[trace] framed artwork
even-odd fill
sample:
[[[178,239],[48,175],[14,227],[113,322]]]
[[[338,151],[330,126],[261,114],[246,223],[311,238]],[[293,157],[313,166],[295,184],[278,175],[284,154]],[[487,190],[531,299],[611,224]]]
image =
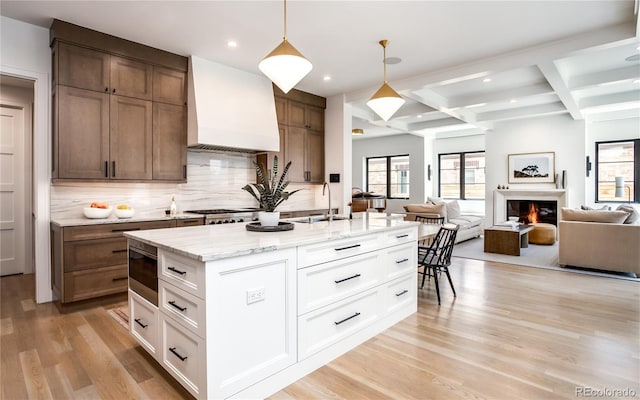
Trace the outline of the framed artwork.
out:
[[[551,183],[555,182],[555,152],[542,152],[539,153],[508,154],[509,183]]]

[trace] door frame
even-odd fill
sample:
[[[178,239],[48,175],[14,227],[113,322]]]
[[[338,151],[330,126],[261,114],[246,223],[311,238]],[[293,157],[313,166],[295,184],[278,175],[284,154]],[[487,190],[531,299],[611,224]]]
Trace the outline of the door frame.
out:
[[[35,300],[38,304],[52,301],[53,295],[51,283],[50,202],[51,168],[51,84],[48,73],[43,73],[0,65],[0,74],[11,76],[34,81],[34,94],[32,134],[33,151],[32,149],[33,164],[32,179],[33,212],[35,220],[33,232],[35,257]]]

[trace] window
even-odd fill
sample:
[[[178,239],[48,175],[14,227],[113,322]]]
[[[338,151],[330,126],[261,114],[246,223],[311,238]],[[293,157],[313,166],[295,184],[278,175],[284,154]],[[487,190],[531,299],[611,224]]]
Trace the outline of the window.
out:
[[[439,154],[439,196],[443,198],[452,199],[485,199],[485,152],[464,152],[462,153]]]
[[[596,144],[596,202],[625,202],[629,200],[634,203],[639,196],[638,191],[637,179],[640,174],[640,139],[631,140],[598,142]],[[615,197],[615,176],[624,176],[624,197]]]
[[[367,186],[366,191],[381,194],[385,194],[387,198],[394,199],[409,199],[410,180],[409,155],[400,155],[398,156],[391,156],[367,158]]]

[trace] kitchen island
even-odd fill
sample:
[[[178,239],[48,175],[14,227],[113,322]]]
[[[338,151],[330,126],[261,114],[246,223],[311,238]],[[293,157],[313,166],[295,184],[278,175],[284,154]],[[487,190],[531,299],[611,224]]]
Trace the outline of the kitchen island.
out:
[[[179,382],[197,398],[265,398],[410,315],[417,310],[417,224],[374,214],[367,214],[360,219],[295,224],[295,230],[279,232],[250,232],[241,224],[213,225],[125,233],[128,238],[157,248],[158,304],[154,305],[129,289],[130,332],[147,351]]]

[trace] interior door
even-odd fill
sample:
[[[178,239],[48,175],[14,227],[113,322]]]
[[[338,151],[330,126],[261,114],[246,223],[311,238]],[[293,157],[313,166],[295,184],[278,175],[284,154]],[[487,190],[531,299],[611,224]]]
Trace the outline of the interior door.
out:
[[[23,184],[26,180],[24,164],[25,130],[24,122],[25,108],[16,107],[1,103],[0,108],[0,276],[15,274],[24,272],[25,260],[26,239],[25,234],[26,222],[23,217],[25,212],[25,188]]]

